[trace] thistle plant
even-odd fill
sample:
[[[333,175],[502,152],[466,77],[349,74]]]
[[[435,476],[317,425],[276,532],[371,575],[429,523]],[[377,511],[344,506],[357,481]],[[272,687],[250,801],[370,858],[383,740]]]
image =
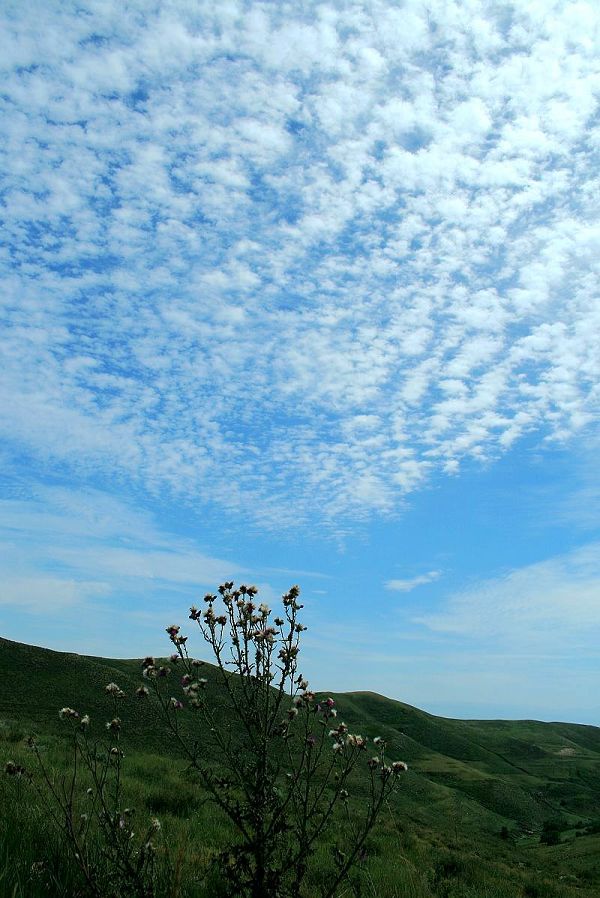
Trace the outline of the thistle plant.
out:
[[[224,891],[237,898],[297,898],[306,894],[335,898],[355,864],[364,857],[365,844],[380,811],[407,764],[387,761],[385,740],[350,732],[331,697],[318,698],[299,669],[300,639],[306,628],[300,621],[299,587],[293,586],[283,597],[279,615],[257,600],[257,587],[225,583],[204,598],[204,608],[191,607],[189,616],[211,653],[211,666],[191,655],[179,624],[165,628],[174,649],[167,663],[148,657],[141,663],[144,682],[135,689],[137,699],[154,699],[155,708],[172,737],[176,751],[188,759],[188,776],[229,822],[232,837],[217,859]],[[139,827],[124,799],[121,706],[126,694],[116,683],[104,687],[111,707],[101,736],[95,736],[90,717],[66,706],[58,712],[68,732],[69,773],[53,775],[34,738],[29,744],[37,760],[37,774],[10,760],[6,766],[6,774],[36,789],[81,875],[81,894],[95,898],[156,898],[180,894],[179,886],[171,876],[167,854],[156,854],[157,819]],[[325,872],[319,869],[319,886],[315,886],[314,860],[324,843],[329,847],[331,860]]]
[[[28,744],[37,762],[33,770],[11,761],[6,764],[5,772],[11,777],[27,781],[37,794],[49,820],[53,822],[80,875],[81,887],[79,894],[97,898],[155,898],[155,839],[160,830],[160,823],[155,817],[139,828],[134,823],[134,810],[124,806],[122,780],[123,751],[121,747],[121,723],[119,705],[126,695],[116,683],[110,683],[104,688],[111,706],[102,737],[94,737],[90,717],[70,707],[60,709],[59,716],[67,729],[68,772],[57,775],[50,769],[36,740],[30,736]]]
[[[222,852],[220,863],[228,893],[249,898],[296,898],[301,895],[315,850],[336,819],[351,818],[351,842],[343,846],[335,845],[330,870],[321,889],[322,898],[333,898],[364,850],[364,845],[383,804],[406,764],[387,761],[385,740],[377,738],[370,743],[339,720],[333,698],[318,699],[298,668],[301,633],[307,628],[299,622],[299,588],[295,585],[282,598],[282,613],[276,617],[266,604],[258,604],[256,587],[225,582],[215,594],[206,594],[204,610],[192,606],[189,617],[196,624],[216,663],[204,677],[203,663],[190,656],[188,638],[177,624],[166,628],[175,650],[167,666],[147,657],[143,663],[144,684],[137,690],[140,697],[154,693],[166,723],[212,801],[232,825],[236,839]],[[367,784],[348,811],[351,789],[361,771]],[[217,764],[206,762],[208,746],[212,747]],[[196,715],[195,721],[182,723],[186,713]],[[176,689],[172,685],[174,677],[180,681]]]

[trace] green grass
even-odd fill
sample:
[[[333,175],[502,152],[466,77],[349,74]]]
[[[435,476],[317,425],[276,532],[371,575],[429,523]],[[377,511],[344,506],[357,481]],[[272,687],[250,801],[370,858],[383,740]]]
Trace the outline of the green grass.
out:
[[[595,898],[600,894],[600,730],[593,727],[530,721],[458,721],[437,717],[369,692],[334,695],[341,716],[352,729],[368,736],[383,735],[388,741],[390,757],[406,760],[410,766],[368,843],[363,864],[341,895],[380,898]],[[62,725],[56,711],[66,704],[90,715],[100,729],[109,712],[103,686],[114,680],[129,694],[123,705],[126,796],[141,821],[157,815],[163,824],[162,857],[171,872],[161,886],[164,898],[206,898],[218,895],[220,876],[214,860],[230,835],[228,826],[204,800],[169,738],[152,713],[151,706],[132,697],[140,681],[140,662],[81,657],[0,640],[0,675],[5,688],[0,695],[0,763],[10,758],[31,766],[32,758],[25,740],[30,731],[37,733],[44,757],[58,775],[64,770]],[[55,838],[46,813],[26,784],[3,777],[0,786],[0,898],[36,898],[43,895],[76,895],[73,865]],[[310,894],[318,894],[318,883],[331,867],[331,842],[325,839],[317,853]],[[543,825],[547,820],[560,820],[560,844],[551,846],[539,844]],[[361,782],[353,782],[350,813],[359,813]],[[212,669],[206,665],[209,690],[217,705],[224,705],[211,682]],[[203,742],[209,763],[217,762],[209,739]],[[509,838],[500,838],[504,826]]]

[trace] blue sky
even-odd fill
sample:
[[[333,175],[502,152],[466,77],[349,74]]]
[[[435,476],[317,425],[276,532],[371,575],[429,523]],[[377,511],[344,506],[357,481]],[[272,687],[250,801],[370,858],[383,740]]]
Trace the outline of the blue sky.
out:
[[[269,600],[298,581],[306,604],[305,672],[317,689],[372,689],[444,715],[530,717],[600,723],[598,652],[600,629],[599,380],[600,10],[594,2],[449,0],[307,2],[19,2],[2,5],[2,349],[0,412],[2,444],[0,627],[6,637],[67,650],[122,657],[169,651],[163,628],[225,578],[255,582]]]

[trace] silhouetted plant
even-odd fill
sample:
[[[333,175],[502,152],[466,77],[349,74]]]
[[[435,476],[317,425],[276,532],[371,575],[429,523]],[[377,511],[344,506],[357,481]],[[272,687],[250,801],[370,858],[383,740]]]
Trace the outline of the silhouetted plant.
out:
[[[145,683],[135,690],[139,699],[153,697],[178,750],[184,754],[204,795],[229,821],[235,835],[218,856],[222,882],[229,894],[243,898],[296,898],[303,893],[312,858],[335,819],[340,825],[331,847],[331,865],[319,888],[323,898],[335,897],[353,867],[364,860],[366,840],[398,776],[407,769],[405,762],[387,762],[385,741],[379,736],[370,743],[339,720],[333,698],[318,700],[298,668],[300,635],[307,628],[298,621],[299,589],[295,585],[282,598],[281,616],[274,616],[266,604],[256,605],[257,588],[228,582],[206,597],[203,612],[192,606],[189,617],[196,624],[216,663],[205,676],[200,676],[205,663],[190,656],[186,637],[176,624],[166,628],[175,651],[166,665],[148,656],[141,665]],[[105,726],[105,740],[91,738],[89,716],[66,706],[58,713],[69,728],[70,773],[54,778],[34,740],[30,741],[42,778],[11,761],[5,771],[20,781],[24,777],[38,791],[80,871],[84,894],[98,898],[153,898],[158,895],[155,837],[161,827],[156,817],[141,831],[133,827],[133,810],[123,806],[120,703],[125,693],[113,682],[104,688],[112,703],[112,714]],[[361,769],[364,775],[350,812],[351,791]],[[206,759],[211,746],[215,757],[212,763]],[[340,832],[348,834],[345,845],[340,840]]]
[[[333,896],[363,852],[365,841],[397,776],[406,770],[404,762],[387,763],[383,738],[374,739],[369,757],[367,738],[348,731],[347,725],[338,719],[333,699],[318,700],[298,668],[299,644],[304,627],[297,618],[301,607],[297,585],[282,597],[281,616],[274,616],[267,604],[256,604],[257,588],[225,582],[215,594],[206,594],[204,611],[192,606],[189,617],[196,623],[217,664],[206,677],[199,676],[203,664],[188,654],[188,639],[176,624],[166,629],[176,650],[169,663],[180,668],[181,697],[168,685],[173,669],[147,657],[142,668],[147,685],[137,691],[143,697],[151,687],[170,729],[213,801],[233,825],[237,838],[221,855],[222,868],[231,894],[253,898],[277,898],[300,895],[312,856],[339,807],[347,808],[352,773],[362,760],[367,780],[367,796],[360,819],[351,818],[351,844],[335,847],[330,875],[321,892],[327,898]],[[198,738],[190,738],[181,723],[181,714],[188,710],[199,715]],[[203,759],[207,737],[217,749],[221,770],[217,771]],[[222,701],[226,702],[233,728],[223,726]]]

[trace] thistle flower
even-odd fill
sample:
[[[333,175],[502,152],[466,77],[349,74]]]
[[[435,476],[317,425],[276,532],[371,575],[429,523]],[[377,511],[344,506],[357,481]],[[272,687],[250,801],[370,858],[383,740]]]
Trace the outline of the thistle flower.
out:
[[[173,664],[178,664],[181,660],[180,656],[178,653],[174,653],[169,656],[169,661]]]
[[[368,766],[370,769],[374,769],[379,766],[381,760],[377,757],[372,757],[367,762]]]
[[[105,724],[106,729],[110,731],[119,731],[121,728],[121,722],[120,718],[114,718]]]
[[[174,697],[171,697],[169,701],[169,706],[172,710],[177,711],[181,710],[185,707],[182,702]]]
[[[356,734],[348,734],[346,741],[348,745],[358,748],[366,748],[366,740],[363,736]]]
[[[123,698],[125,695],[124,691],[116,684],[112,682],[105,687],[105,692],[111,695],[116,698]]]
[[[166,628],[166,631],[172,639],[176,637],[181,629],[179,625],[171,625]]]
[[[343,752],[344,748],[344,744],[338,741],[333,744],[332,749],[334,753],[338,753]]]
[[[379,747],[384,747],[386,743],[384,739],[380,736],[376,736],[373,740],[373,745]]]
[[[291,720],[295,718],[298,714],[298,708],[294,706],[288,709],[288,718]]]
[[[145,668],[154,667],[155,665],[155,661],[154,657],[150,656],[148,656],[143,660],[142,665],[142,667]]]
[[[392,763],[392,770],[395,774],[399,774],[408,770],[408,766],[405,762],[401,761],[396,761]]]
[[[191,606],[190,609],[189,619],[196,621],[200,619],[201,613],[196,607],[197,606]]]
[[[90,718],[89,714],[86,714],[81,718],[80,723],[80,727],[83,728],[87,728],[90,724]]]
[[[72,719],[79,719],[79,713],[73,709],[69,707],[64,707],[59,710],[59,718],[62,720],[71,718]]]

